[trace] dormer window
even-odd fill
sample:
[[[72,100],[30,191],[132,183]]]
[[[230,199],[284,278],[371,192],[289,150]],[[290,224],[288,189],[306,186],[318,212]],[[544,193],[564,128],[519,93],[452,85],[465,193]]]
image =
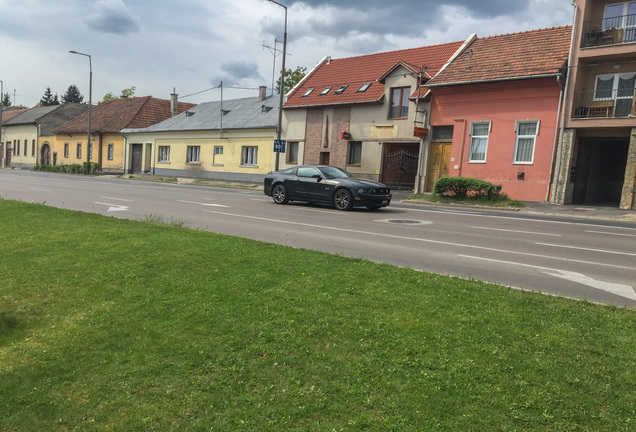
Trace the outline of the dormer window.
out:
[[[329,92],[332,88],[332,86],[329,86],[325,88],[320,94],[321,96],[324,95],[328,94]]]
[[[309,88],[302,96],[302,97],[306,97],[310,95],[314,90],[314,88]]]
[[[359,92],[366,92],[366,90],[370,87],[372,83],[365,83],[356,91]]]
[[[348,86],[349,85],[342,85],[342,86],[338,88],[335,92],[335,94],[342,94]]]

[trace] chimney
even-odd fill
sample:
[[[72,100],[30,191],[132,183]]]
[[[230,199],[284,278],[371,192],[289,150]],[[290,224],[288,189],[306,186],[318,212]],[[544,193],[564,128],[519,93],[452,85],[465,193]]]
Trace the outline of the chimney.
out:
[[[266,99],[267,87],[265,86],[259,86],[259,101],[264,101],[262,100]]]
[[[173,92],[170,96],[171,108],[171,112],[172,116],[174,116],[178,114],[178,94],[176,94],[176,90],[177,89],[173,88]]]

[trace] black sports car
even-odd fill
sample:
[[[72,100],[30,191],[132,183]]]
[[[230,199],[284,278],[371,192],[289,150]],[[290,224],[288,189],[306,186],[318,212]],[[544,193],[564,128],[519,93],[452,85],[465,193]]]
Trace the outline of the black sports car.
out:
[[[291,201],[298,201],[327,204],[335,206],[339,210],[349,210],[354,207],[364,207],[375,210],[389,205],[392,197],[389,187],[380,183],[353,178],[348,172],[332,166],[323,166],[303,165],[268,174],[264,181],[264,194],[272,197],[276,204],[285,204]]]

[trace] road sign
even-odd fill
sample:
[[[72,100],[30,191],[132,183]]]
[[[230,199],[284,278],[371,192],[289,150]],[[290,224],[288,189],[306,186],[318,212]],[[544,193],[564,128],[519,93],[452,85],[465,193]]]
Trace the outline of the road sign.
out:
[[[274,140],[274,152],[279,153],[284,153],[285,151],[286,141],[284,140]]]

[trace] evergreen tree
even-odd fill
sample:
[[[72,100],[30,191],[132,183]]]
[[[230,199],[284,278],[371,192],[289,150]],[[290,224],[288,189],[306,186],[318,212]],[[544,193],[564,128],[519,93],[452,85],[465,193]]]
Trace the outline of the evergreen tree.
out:
[[[47,106],[58,105],[60,104],[59,99],[57,94],[56,93],[54,97],[52,94],[50,87],[47,87],[43,96],[40,101],[41,106]]]
[[[65,94],[62,97],[62,102],[65,103],[82,103],[84,99],[76,85],[70,85],[67,90]]]
[[[11,102],[9,93],[7,92],[2,96],[2,100],[1,102],[2,106],[9,107],[11,106]]]

